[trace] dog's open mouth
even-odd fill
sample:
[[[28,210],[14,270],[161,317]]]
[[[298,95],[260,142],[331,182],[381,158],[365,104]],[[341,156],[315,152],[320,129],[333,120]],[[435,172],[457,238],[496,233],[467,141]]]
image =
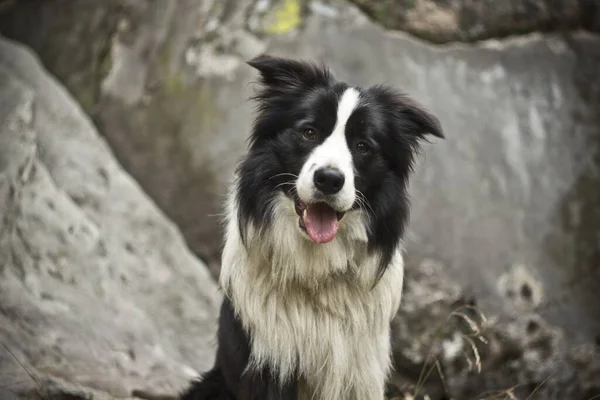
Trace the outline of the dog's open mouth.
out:
[[[295,210],[299,217],[299,226],[315,243],[326,243],[333,240],[339,228],[339,222],[345,214],[344,212],[338,212],[326,203],[322,202],[307,204],[296,198],[295,203]]]

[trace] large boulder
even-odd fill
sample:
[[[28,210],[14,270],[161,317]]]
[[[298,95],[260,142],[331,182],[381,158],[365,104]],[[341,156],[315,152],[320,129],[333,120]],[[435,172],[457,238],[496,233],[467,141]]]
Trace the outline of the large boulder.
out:
[[[600,33],[600,4],[595,0],[414,0],[350,0],[376,21],[389,29],[403,30],[423,39],[438,43],[444,43],[452,41],[462,41],[471,42],[477,40],[543,31],[572,31],[583,29]]]
[[[172,392],[182,389],[188,380],[212,364],[219,294],[207,268],[190,252],[177,228],[158,208],[116,161],[104,140],[100,138],[90,120],[62,86],[44,70],[29,50],[0,37],[0,385],[6,394],[7,389],[20,394],[37,393],[43,398],[59,398],[68,391],[75,398],[128,397],[135,389]]]

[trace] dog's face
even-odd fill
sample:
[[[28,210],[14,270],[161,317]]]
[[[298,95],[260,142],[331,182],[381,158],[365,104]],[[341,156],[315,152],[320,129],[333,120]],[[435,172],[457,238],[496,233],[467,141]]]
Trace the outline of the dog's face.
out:
[[[339,230],[343,229],[345,215],[359,211],[369,217],[365,218],[370,245],[387,247],[393,246],[400,240],[408,212],[406,186],[419,140],[426,134],[443,137],[438,119],[406,96],[383,86],[359,88],[335,80],[326,68],[303,62],[266,56],[260,56],[247,63],[260,72],[262,88],[255,97],[258,102],[258,112],[250,140],[250,149],[239,170],[240,179],[238,201],[241,224],[251,221],[258,227],[267,227],[270,221],[274,200],[283,192],[295,205],[298,235],[298,240],[310,240],[316,243],[326,243],[334,240]]]

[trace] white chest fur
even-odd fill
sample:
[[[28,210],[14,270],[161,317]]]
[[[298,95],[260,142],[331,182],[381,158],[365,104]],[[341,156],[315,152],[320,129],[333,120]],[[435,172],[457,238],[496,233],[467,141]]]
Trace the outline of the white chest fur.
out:
[[[283,196],[276,202],[274,218],[268,232],[258,236],[249,229],[247,247],[242,244],[238,231],[235,207],[230,203],[226,243],[223,254],[221,282],[246,330],[252,334],[251,368],[269,364],[278,372],[282,382],[298,373],[303,380],[301,398],[320,400],[383,400],[385,380],[390,369],[390,322],[399,307],[403,277],[403,262],[400,248],[396,253],[388,269],[376,286],[372,287],[379,256],[367,253],[366,232],[360,212],[348,213],[341,222],[338,234],[332,242],[318,245],[300,237],[293,203]]]

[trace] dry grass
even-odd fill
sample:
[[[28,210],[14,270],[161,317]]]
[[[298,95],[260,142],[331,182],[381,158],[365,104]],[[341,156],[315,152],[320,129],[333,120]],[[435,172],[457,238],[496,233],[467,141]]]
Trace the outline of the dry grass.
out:
[[[0,343],[0,344],[19,365],[27,374],[32,381],[39,387],[40,387],[39,383],[24,365],[8,347],[8,346],[1,342]],[[13,383],[5,385],[4,385],[0,387],[0,388],[4,388],[17,383]],[[24,382],[20,382],[18,383],[22,383]]]
[[[482,368],[481,357],[476,342],[487,344],[484,334],[487,327],[488,321],[484,314],[474,307],[469,305],[465,305],[454,310],[435,332],[434,337],[434,341],[439,341],[446,331],[446,327],[449,326],[453,319],[457,319],[465,323],[469,330],[468,332],[459,332],[461,338],[468,344],[469,352],[463,351],[462,354],[468,365],[469,371],[476,370],[479,374]],[[439,359],[432,356],[435,343],[431,343],[429,351],[418,379],[412,392],[404,394],[404,399],[396,399],[399,400],[415,400],[419,395],[424,385],[434,370],[436,370],[444,386],[444,390],[448,392]],[[475,314],[477,320],[467,314],[469,311]],[[422,399],[427,400],[428,395],[424,395]]]
[[[474,306],[465,305],[454,310],[435,332],[429,351],[415,386],[411,391],[403,393],[401,397],[393,397],[388,400],[432,400],[426,393],[421,394],[424,385],[433,372],[436,371],[443,385],[445,393],[449,394],[446,382],[439,358],[432,357],[432,352],[435,347],[436,341],[440,341],[453,319],[457,319],[463,322],[468,328],[466,332],[460,332],[460,337],[468,345],[461,353],[467,363],[469,372],[482,373],[482,358],[478,346],[489,344],[484,334],[489,327],[489,321],[484,314]],[[526,398],[518,398],[514,391],[525,385],[518,385],[502,390],[484,392],[472,399],[462,399],[450,398],[450,400],[531,400],[539,390],[553,375],[550,375],[536,386]],[[593,400],[600,399],[600,394],[588,399]],[[475,315],[470,317],[469,313]]]

